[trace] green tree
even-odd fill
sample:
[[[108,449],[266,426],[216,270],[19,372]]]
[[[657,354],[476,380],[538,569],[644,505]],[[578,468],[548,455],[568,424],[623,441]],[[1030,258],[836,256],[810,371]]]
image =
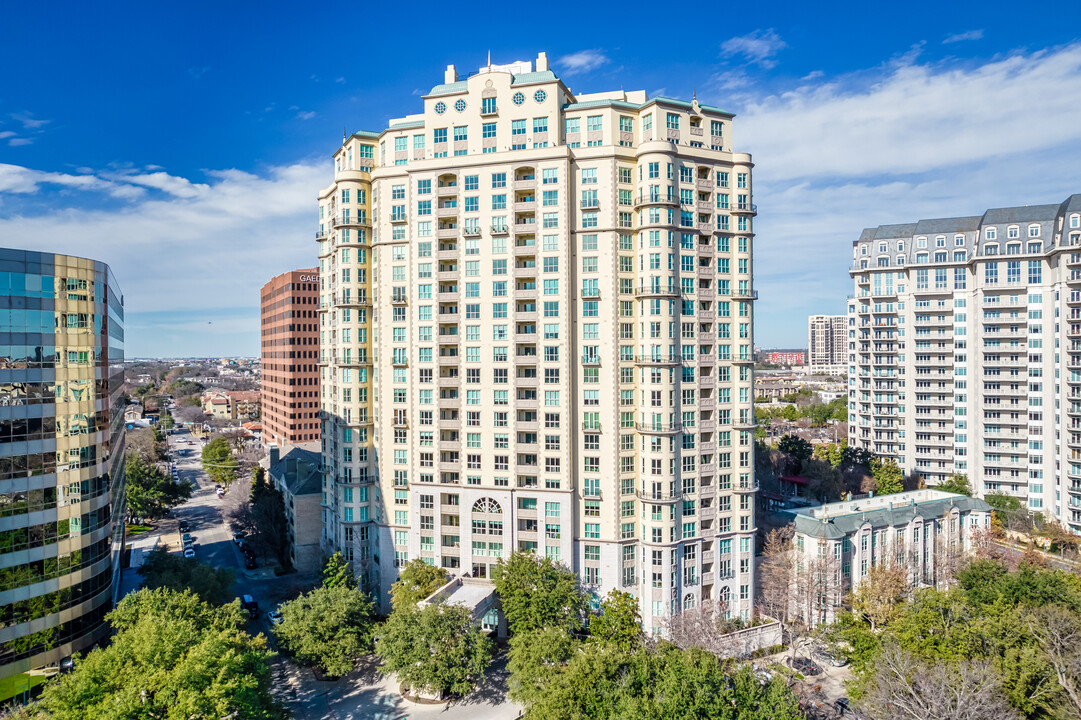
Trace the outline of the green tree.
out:
[[[592,617],[590,621],[590,633],[597,641],[614,646],[623,652],[631,652],[640,646],[642,641],[641,618],[638,608],[638,599],[633,595],[613,589],[602,602],[600,614]]]
[[[778,444],[778,449],[802,462],[811,459],[813,453],[813,449],[811,443],[804,439],[796,435],[786,434],[779,439]]]
[[[208,443],[202,450],[202,464],[205,471],[215,482],[226,485],[232,482],[236,477],[238,462],[233,456],[229,443],[223,437],[218,437]]]
[[[427,563],[419,558],[415,558],[407,563],[400,571],[398,579],[391,587],[391,597],[392,607],[396,609],[414,606],[448,582],[449,578],[444,569]]]
[[[871,474],[876,483],[876,493],[881,495],[903,492],[903,472],[894,459],[890,458],[884,460],[879,458],[872,458],[870,465]]]
[[[270,488],[266,480],[266,472],[261,466],[257,466],[253,471],[251,488],[249,498],[249,502],[253,505],[257,503]]]
[[[508,666],[510,677],[508,685],[510,697],[521,704],[529,705],[540,699],[546,687],[574,655],[581,643],[563,628],[553,627],[515,634],[509,639]]]
[[[500,559],[491,576],[512,633],[523,632],[549,627],[562,627],[572,631],[581,627],[583,613],[587,605],[587,598],[581,590],[575,573],[548,557],[540,558],[534,554],[525,552],[513,552],[507,560]]]
[[[967,475],[959,473],[954,473],[951,477],[937,485],[934,489],[946,492],[954,493],[971,496],[973,492],[968,480]]]
[[[129,454],[126,459],[125,469],[128,515],[133,518],[156,520],[164,516],[168,509],[177,506],[192,496],[192,486],[188,483],[175,482],[155,466],[147,461],[139,454]]]
[[[371,649],[374,607],[367,595],[356,589],[341,586],[337,587],[318,587],[281,606],[282,622],[274,627],[274,632],[282,648],[294,656],[299,663],[322,668],[328,675],[341,676],[351,671],[357,660]]]
[[[421,609],[408,605],[395,609],[382,629],[376,645],[376,653],[384,663],[380,669],[383,674],[396,673],[398,678],[415,691],[439,695],[452,694],[460,696],[467,694],[482,677],[492,657],[492,642],[474,622],[471,611],[464,606],[431,604]]]
[[[170,552],[164,546],[160,546],[148,554],[137,571],[142,580],[142,587],[153,590],[162,588],[179,592],[189,590],[210,605],[224,605],[236,598],[231,589],[234,581],[234,572],[227,568],[218,569],[199,562],[193,558],[185,558]]]
[[[170,720],[231,717],[240,720],[284,720],[288,714],[270,695],[270,672],[268,661],[271,655],[262,636],[253,638],[242,630],[243,622],[238,603],[216,609],[202,602],[193,593],[143,589],[126,597],[107,617],[116,632],[108,646],[92,650],[84,657],[75,656],[74,671],[59,676],[55,682],[47,684],[36,708],[52,720],[151,718]]]
[[[343,587],[353,589],[357,588],[357,581],[351,565],[344,557],[340,551],[326,558],[322,571],[322,583],[324,587]]]

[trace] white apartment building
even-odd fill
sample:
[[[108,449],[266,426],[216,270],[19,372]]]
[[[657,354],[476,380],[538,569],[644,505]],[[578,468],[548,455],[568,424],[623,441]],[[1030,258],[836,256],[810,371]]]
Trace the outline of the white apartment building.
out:
[[[848,315],[810,315],[808,322],[808,354],[807,359],[808,371],[812,373],[833,374],[843,375],[847,371],[848,361]]]
[[[1075,531],[1081,531],[1081,195],[1073,195],[1060,204],[993,209],[980,216],[930,220],[866,229],[854,244],[854,295],[849,301],[849,442],[897,460],[906,472],[919,471],[932,486],[956,472],[966,474],[977,494],[1003,493],[1019,497],[1031,510],[1054,516]]]
[[[877,496],[870,496],[794,510],[794,530],[793,543],[797,560],[792,586],[794,610],[811,623],[832,622],[845,597],[856,588],[874,566],[885,564],[903,568],[911,587],[940,587],[949,582],[951,573],[965,554],[973,550],[978,531],[989,530],[991,507],[980,499],[929,489]]]
[[[399,565],[416,556],[456,574],[488,578],[495,563],[517,549],[535,551],[572,567],[599,596],[616,587],[638,596],[646,629],[659,629],[673,610],[724,598],[733,616],[752,614],[754,513],[752,218],[751,157],[733,151],[732,114],[706,105],[623,91],[574,95],[551,70],[543,52],[535,61],[486,66],[464,78],[451,65],[415,113],[393,120],[385,130],[349,135],[334,155],[335,181],[320,192],[321,349],[324,474],[324,544],[351,557],[361,581],[384,602]]]

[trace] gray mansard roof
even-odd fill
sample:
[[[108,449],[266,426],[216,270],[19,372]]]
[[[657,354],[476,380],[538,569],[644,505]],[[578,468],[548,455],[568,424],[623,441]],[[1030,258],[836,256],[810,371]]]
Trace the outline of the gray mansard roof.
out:
[[[961,495],[952,496],[918,503],[914,502],[835,515],[816,516],[825,506],[798,509],[793,511],[795,518],[794,524],[796,533],[818,538],[838,540],[856,533],[866,522],[874,529],[905,527],[918,517],[925,520],[943,517],[956,507],[962,514],[973,511],[990,512],[990,506],[982,500]]]

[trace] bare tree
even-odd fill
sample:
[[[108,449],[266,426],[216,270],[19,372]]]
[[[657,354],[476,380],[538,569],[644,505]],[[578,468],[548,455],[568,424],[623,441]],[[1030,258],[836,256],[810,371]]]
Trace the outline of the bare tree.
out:
[[[758,567],[759,591],[757,595],[759,613],[781,622],[782,632],[786,631],[793,607],[792,588],[796,564],[792,541],[793,531],[792,525],[771,530],[766,536],[763,552]]]
[[[722,600],[706,600],[692,608],[686,608],[666,619],[665,624],[669,641],[680,648],[699,647],[722,658],[741,658],[749,656],[755,648],[748,649],[742,646],[738,638],[732,634],[734,628],[726,622],[728,607],[727,601]]]
[[[1081,717],[1081,618],[1061,604],[1051,604],[1035,608],[1026,620],[1029,629],[1038,640],[1043,655],[1055,671],[1056,677],[1066,696],[1063,702],[1063,717]]]
[[[839,545],[840,541],[829,541],[819,540],[817,553],[796,551],[796,564],[792,585],[794,615],[808,628],[814,628],[833,621],[843,602],[843,580],[841,574],[841,564],[833,550],[833,545]]]
[[[901,610],[901,604],[911,589],[906,570],[888,559],[885,563],[880,563],[870,567],[850,596],[850,603],[854,611],[866,618],[870,625],[872,632],[896,618]]]
[[[876,673],[868,693],[859,704],[870,720],[1021,720],[1022,716],[1010,705],[1001,691],[999,678],[988,662],[962,661],[955,665],[929,664],[894,645],[885,645],[876,660]]]

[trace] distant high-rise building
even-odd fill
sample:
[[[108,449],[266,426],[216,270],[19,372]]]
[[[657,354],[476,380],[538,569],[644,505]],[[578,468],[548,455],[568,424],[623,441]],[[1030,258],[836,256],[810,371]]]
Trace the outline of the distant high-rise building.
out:
[[[811,373],[843,374],[847,371],[848,355],[847,345],[848,339],[848,319],[846,315],[810,315],[808,322],[809,341],[807,361]]]
[[[90,259],[3,248],[0,252],[0,431],[0,577],[0,602],[4,615],[0,659],[0,678],[5,678],[2,701],[28,690],[32,678],[26,672],[52,666],[76,652],[85,651],[110,634],[103,618],[117,599],[124,534],[125,498],[124,469],[124,300],[108,266]]]
[[[392,121],[384,131],[353,133],[334,154],[335,181],[320,192],[321,356],[327,550],[340,549],[352,560],[362,583],[384,602],[399,567],[411,557],[481,579],[514,550],[532,551],[567,564],[599,595],[617,587],[638,596],[645,627],[659,631],[666,616],[706,600],[722,600],[733,617],[750,618],[753,609],[754,481],[752,219],[751,157],[733,151],[732,116],[717,107],[620,90],[576,96],[553,74],[543,53],[536,61],[485,67],[461,80],[452,65],[415,113]]]
[[[319,369],[318,365],[319,335],[318,328],[319,268],[289,271],[274,278],[261,289],[261,337],[262,359],[261,410],[264,444],[293,445],[302,442],[318,441],[321,436],[319,413]]]
[[[850,298],[849,441],[897,461],[908,472],[918,471],[932,486],[955,473],[965,473],[977,494],[1007,494],[1018,498],[1031,510],[1053,516],[1075,531],[1081,529],[1081,193],[1058,204],[992,209],[979,216],[927,220],[868,229],[853,244],[854,297]]]

